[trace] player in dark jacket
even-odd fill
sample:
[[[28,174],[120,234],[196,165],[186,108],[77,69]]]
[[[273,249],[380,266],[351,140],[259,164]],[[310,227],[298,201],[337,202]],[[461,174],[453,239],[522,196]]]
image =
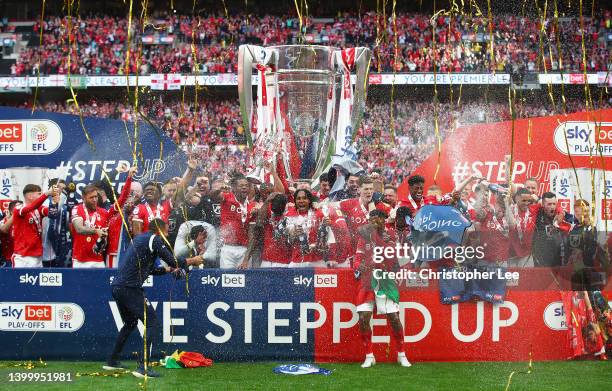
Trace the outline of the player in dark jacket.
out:
[[[159,377],[158,373],[147,368],[146,363],[151,356],[153,343],[156,337],[157,324],[155,311],[144,295],[143,284],[150,275],[162,275],[171,271],[177,278],[188,271],[188,266],[199,266],[204,259],[200,256],[190,258],[176,257],[168,247],[167,240],[168,228],[166,223],[161,219],[155,219],[150,222],[148,232],[136,236],[125,254],[124,259],[112,283],[112,295],[115,300],[123,322],[123,326],[119,333],[113,351],[103,369],[108,370],[124,369],[118,359],[129,336],[140,320],[146,325],[146,339],[149,350],[144,352],[136,371],[132,372],[135,377]],[[158,258],[164,261],[168,266],[156,266],[155,262]]]

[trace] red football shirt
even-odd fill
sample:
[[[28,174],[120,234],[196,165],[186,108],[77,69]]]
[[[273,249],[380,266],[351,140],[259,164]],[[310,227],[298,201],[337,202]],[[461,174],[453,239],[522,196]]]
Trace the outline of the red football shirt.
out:
[[[376,203],[376,209],[380,210],[384,212],[388,215],[390,215],[391,211],[395,208],[394,207],[390,205],[383,202],[380,202]]]
[[[249,202],[248,197],[242,204],[238,201],[233,193],[223,193],[221,203],[221,220],[220,224],[221,237],[225,245],[248,246],[248,228],[249,224],[252,220],[251,212],[255,204],[254,202]]]
[[[96,254],[93,250],[93,246],[98,238],[97,234],[86,235],[77,233],[72,223],[71,228],[71,232],[73,240],[73,249],[72,258],[77,261],[82,262],[104,262],[102,254]],[[107,228],[109,212],[102,208],[97,207],[95,211],[88,211],[84,204],[82,203],[72,208],[71,221],[73,222],[78,219],[82,219],[86,228]]]
[[[133,221],[137,221],[143,224],[142,232],[148,232],[149,223],[156,218],[160,218],[167,223],[170,214],[172,210],[170,202],[167,200],[159,202],[157,205],[152,205],[148,203],[140,204],[135,208],[132,214]]]
[[[423,197],[422,197],[420,201],[417,201],[412,198],[411,194],[408,194],[408,198],[405,200],[400,200],[397,205],[399,207],[405,206],[409,208],[410,210],[410,216],[414,218],[414,217],[420,208],[421,208],[425,205],[425,201]]]
[[[520,257],[524,257],[530,255],[532,250],[532,242],[533,232],[535,228],[535,222],[536,214],[531,212],[530,208],[523,212],[521,212],[517,207],[514,211],[514,216],[516,224],[516,227],[510,229],[510,234],[509,236],[511,249],[513,250],[515,256]]]
[[[123,215],[116,210],[114,204],[111,209],[112,213],[109,213],[108,220],[108,237],[107,254],[114,255],[118,253],[121,235],[124,225],[124,218],[131,232],[131,220],[134,214],[129,212]],[[130,194],[132,179],[133,178],[128,176],[120,194],[118,202],[122,209]]]
[[[351,235],[351,244],[353,251],[353,255],[357,247],[358,233],[358,228],[368,223],[368,217],[371,203],[367,206],[362,205],[359,198],[355,198],[353,199],[348,199],[344,200],[339,203],[340,209],[345,217],[345,220]]]
[[[307,237],[309,245],[316,245],[319,226],[324,217],[322,212],[320,210],[310,209],[305,213],[298,212],[294,207],[290,207],[286,213],[287,219],[287,225],[290,230],[298,226],[302,226],[307,234]],[[300,243],[296,242],[291,247],[291,262],[295,263],[308,262],[317,262],[323,260],[323,256],[314,250],[304,254],[301,249]]]
[[[347,261],[353,254],[351,243],[351,235],[344,216],[340,210],[330,207],[329,210],[330,226],[333,232],[336,244],[336,251],[330,255],[329,260],[341,263]]]
[[[500,261],[505,261],[509,258],[510,240],[503,232],[506,227],[504,227],[504,221],[495,217],[492,211],[488,211],[484,219],[480,220],[481,226],[480,244],[484,247],[484,260],[489,262]]]
[[[47,198],[47,194],[43,194],[28,206],[22,205],[16,206],[14,210],[13,224],[14,240],[14,254],[22,256],[28,256],[37,257],[42,256],[43,252],[42,241],[42,218],[48,215],[48,207],[42,205]]]
[[[277,240],[274,239],[274,229],[284,218],[284,216],[274,216],[269,209],[267,215],[265,224],[263,228],[263,246],[261,258],[262,260],[272,262],[284,264],[289,264],[291,253],[291,248],[287,241],[287,237],[284,236]]]

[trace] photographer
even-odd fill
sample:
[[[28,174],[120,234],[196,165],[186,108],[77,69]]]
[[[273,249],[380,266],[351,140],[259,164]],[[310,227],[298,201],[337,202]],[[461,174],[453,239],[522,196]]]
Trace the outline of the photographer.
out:
[[[49,190],[54,186],[58,187],[59,193],[56,204],[49,198],[42,205],[48,207],[50,211],[48,218],[43,220],[42,226],[43,262],[43,267],[65,267],[70,261],[70,254],[72,246],[71,239],[69,233],[69,226],[70,216],[67,204],[66,185],[65,181],[54,178],[49,181]]]

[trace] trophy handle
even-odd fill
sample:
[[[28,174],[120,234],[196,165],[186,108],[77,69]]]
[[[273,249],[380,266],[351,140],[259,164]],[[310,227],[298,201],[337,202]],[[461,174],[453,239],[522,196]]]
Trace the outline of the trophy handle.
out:
[[[248,147],[250,148],[254,145],[251,135],[253,106],[252,75],[254,67],[258,64],[266,65],[271,59],[272,55],[272,51],[263,47],[254,45],[240,45],[238,56],[238,89],[241,115],[245,129],[245,133]]]
[[[354,92],[353,107],[351,115],[351,125],[354,130],[353,137],[357,134],[357,130],[363,117],[366,105],[367,91],[369,80],[369,69],[371,57],[371,49],[364,47],[355,47],[355,68],[356,78]]]

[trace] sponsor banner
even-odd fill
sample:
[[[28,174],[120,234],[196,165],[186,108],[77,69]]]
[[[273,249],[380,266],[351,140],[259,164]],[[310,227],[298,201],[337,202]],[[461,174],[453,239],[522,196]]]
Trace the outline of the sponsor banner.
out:
[[[554,144],[557,150],[563,154],[575,156],[612,157],[612,122],[573,121],[561,122],[555,129],[554,134]]]
[[[528,361],[531,355],[535,360],[557,360],[566,359],[570,352],[566,334],[565,313],[561,305],[561,292],[552,290],[546,291],[522,290],[521,285],[509,287],[505,302],[498,305],[482,302],[471,302],[449,305],[441,304],[436,281],[430,280],[430,289],[400,289],[400,318],[404,326],[406,351],[411,362],[426,361]],[[321,305],[313,309],[320,323],[315,340],[315,362],[362,361],[364,354],[360,339],[356,306],[353,301],[357,294],[357,288],[352,273],[338,273],[340,290],[315,290],[315,301]],[[395,361],[397,352],[392,341],[391,329],[384,315],[375,314],[372,320],[374,352],[378,361]],[[530,269],[530,274],[548,271]]]
[[[80,329],[84,323],[85,319],[84,313],[81,307],[74,303],[51,303],[45,302],[41,303],[7,302],[0,302],[0,331],[19,331],[58,332],[71,333]]]
[[[612,199],[612,171],[595,170],[567,168],[551,170],[550,175],[551,180],[550,185],[550,190],[556,194],[559,206],[565,211],[574,214],[574,204],[576,200],[581,199],[586,200],[595,210],[594,214],[596,223],[596,227],[599,232],[608,232],[612,227],[610,206]],[[593,193],[595,193],[595,204],[591,205],[593,201]]]
[[[159,345],[157,352],[177,349],[201,351],[214,360],[231,361],[253,360],[358,361],[363,359],[359,334],[355,299],[358,287],[351,270],[307,269],[255,270],[244,271],[194,270],[189,277],[189,296],[184,281],[176,281],[168,276],[155,276],[145,292],[157,315]],[[570,353],[560,292],[552,290],[553,282],[543,284],[537,274],[550,275],[549,270],[529,270],[529,275],[521,277],[517,285],[509,288],[506,301],[498,306],[483,302],[452,305],[440,305],[436,281],[430,279],[428,287],[402,287],[400,304],[408,355],[412,361],[504,361],[527,360],[531,352],[536,360],[566,359]],[[61,270],[50,273],[32,269],[7,269],[0,282],[3,298],[0,304],[0,337],[4,342],[4,349],[0,350],[0,359],[22,360],[35,358],[103,360],[107,357],[122,324],[117,306],[111,295],[111,280],[116,270]],[[374,347],[378,361],[393,361],[395,352],[389,348],[390,331],[384,317],[375,314],[373,321]],[[132,337],[125,349],[125,358],[142,348],[142,340]],[[538,283],[542,291],[525,290],[526,285]],[[42,284],[42,274],[46,282],[56,284],[51,289]],[[139,324],[137,333],[143,333],[143,325]],[[61,327],[68,321],[71,327]]]
[[[450,191],[470,175],[479,175],[494,183],[507,182],[504,156],[510,154],[513,130],[514,128],[514,149],[512,173],[512,183],[523,183],[528,177],[535,177],[541,187],[537,190],[540,195],[550,188],[550,171],[556,169],[584,168],[603,169],[612,165],[612,136],[608,142],[610,125],[612,125],[612,109],[526,119],[460,127],[449,135],[443,142],[439,161],[436,150],[416,169],[415,174],[423,175],[429,181],[433,181],[434,173],[439,172],[435,182],[442,187],[443,191]],[[407,184],[405,181],[398,190],[398,198],[407,197]],[[596,156],[590,157],[588,150],[597,151]],[[594,126],[595,122],[603,126]]]
[[[156,351],[190,350],[203,352],[215,360],[313,360],[315,329],[309,310],[314,304],[314,284],[333,285],[333,281],[323,273],[318,283],[312,271],[280,271],[258,270],[242,272],[198,269],[189,274],[189,296],[186,292],[185,280],[176,281],[170,276],[151,277],[152,287],[144,287],[146,296],[156,312],[158,323],[158,341],[163,343]],[[16,320],[15,303],[51,306],[60,310],[63,303],[72,303],[82,309],[85,320],[79,329],[66,332],[47,333],[31,324],[21,325],[20,331],[10,331],[0,328],[0,337],[5,342],[0,353],[0,358],[13,360],[28,357],[104,360],[109,353],[122,323],[118,308],[111,295],[111,278],[115,276],[115,270],[60,270],[62,287],[47,288],[39,285],[39,271],[35,269],[7,269],[0,280],[0,289],[3,293],[0,311],[0,326]],[[125,358],[131,358],[132,352],[142,350],[142,340],[136,336],[144,330],[140,323],[125,348]],[[9,303],[13,312],[4,314],[1,309],[8,309]],[[320,288],[327,291],[336,288]],[[51,316],[60,316],[58,311]]]
[[[82,76],[78,75],[80,88],[102,87],[124,87],[128,85],[135,86],[137,81],[140,86],[148,86],[154,89],[177,89],[181,86],[192,86],[196,84],[206,86],[220,86],[237,85],[237,75],[232,73],[220,73],[222,74],[184,75],[175,79],[173,74],[158,74],[139,76],[134,75],[128,76],[115,75],[93,76]],[[434,73],[370,73],[369,78],[369,83],[375,85],[431,85],[435,84],[446,85],[486,85],[490,84],[499,85],[509,85],[511,80],[510,75],[506,73],[437,73],[434,78]],[[38,78],[34,76],[14,77],[0,77],[0,92],[17,89],[34,88],[64,87],[68,86],[68,79],[66,75],[47,75]],[[605,71],[585,75],[581,73],[563,75],[556,73],[538,74],[538,80],[540,84],[584,84],[585,80],[589,84],[610,85],[610,78]],[[176,80],[171,83],[166,83],[169,88],[164,88],[160,80]],[[258,75],[253,75],[256,84]],[[355,79],[353,74],[352,80],[354,84]]]
[[[10,199],[21,196],[21,190],[27,183],[35,183],[46,188],[47,180],[56,177],[74,182],[77,186],[77,194],[87,184],[105,178],[105,174],[110,174],[124,163],[129,166],[133,163],[134,124],[116,120],[84,117],[82,127],[79,116],[26,110],[4,107],[0,107],[0,153],[3,157],[0,161],[0,199]],[[138,161],[139,171],[135,179],[144,183],[150,180],[163,180],[176,176],[181,176],[186,166],[186,156],[162,131],[149,125],[143,121],[138,124]],[[125,179],[126,174],[112,176],[111,181],[118,192]],[[90,145],[85,130],[91,141]]]
[[[48,155],[56,151],[62,143],[62,133],[58,124],[50,120],[23,120],[19,121],[5,120],[0,120],[0,153],[3,155]]]
[[[597,73],[592,73],[586,74],[586,78],[584,73],[566,73],[562,74],[556,73],[547,73],[545,74],[538,74],[538,80],[540,84],[585,84],[585,80],[589,84],[601,84],[601,76]]]
[[[598,72],[597,75],[598,80],[598,84],[601,86],[612,86],[612,74],[609,72]]]

